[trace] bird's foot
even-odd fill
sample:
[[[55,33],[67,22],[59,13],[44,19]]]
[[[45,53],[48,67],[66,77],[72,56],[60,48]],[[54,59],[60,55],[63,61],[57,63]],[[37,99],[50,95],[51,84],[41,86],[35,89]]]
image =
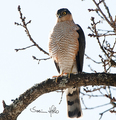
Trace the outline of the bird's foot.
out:
[[[65,85],[68,81],[68,77],[69,79],[68,74],[63,74],[62,76],[62,80],[59,85],[59,87],[65,87]]]
[[[67,76],[67,74],[69,79],[70,77],[71,76],[66,73],[61,73],[61,74],[57,76],[55,76],[51,77],[56,79],[55,82],[57,83],[59,77]]]
[[[62,73],[61,75],[51,77],[54,78],[55,78],[55,82],[57,83],[58,79],[58,77],[62,77]]]
[[[68,78],[70,79],[70,77],[71,73],[67,73]]]

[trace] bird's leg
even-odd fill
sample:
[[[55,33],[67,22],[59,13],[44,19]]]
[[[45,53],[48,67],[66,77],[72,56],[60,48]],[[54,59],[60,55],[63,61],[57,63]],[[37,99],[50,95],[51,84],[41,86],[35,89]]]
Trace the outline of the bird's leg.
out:
[[[56,81],[55,81],[57,84],[58,77],[62,77],[63,75],[63,71],[61,74],[57,76],[53,76],[52,78],[56,78]]]
[[[68,77],[70,80],[70,75],[72,72],[73,66],[75,65],[72,65],[70,73],[68,73]]]
[[[72,65],[70,73],[63,73],[63,70],[61,74],[57,76],[53,76],[52,78],[56,78],[56,82],[57,84],[58,77],[62,77],[63,75],[67,75],[70,80],[70,75],[72,72],[73,67]]]

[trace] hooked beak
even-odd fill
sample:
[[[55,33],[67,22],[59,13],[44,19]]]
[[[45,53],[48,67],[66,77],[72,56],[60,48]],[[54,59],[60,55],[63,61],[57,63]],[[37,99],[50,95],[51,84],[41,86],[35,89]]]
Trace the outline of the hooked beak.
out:
[[[59,14],[56,16],[59,18],[63,17]]]

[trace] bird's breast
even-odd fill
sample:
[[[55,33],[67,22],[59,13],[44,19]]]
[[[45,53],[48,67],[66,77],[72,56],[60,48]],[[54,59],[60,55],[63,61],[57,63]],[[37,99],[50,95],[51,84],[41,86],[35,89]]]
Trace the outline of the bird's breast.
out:
[[[79,28],[73,23],[64,22],[61,22],[57,23],[53,30],[53,31],[50,37],[49,46],[49,50],[50,54],[54,60],[58,63],[59,63],[59,67],[63,70],[64,68],[67,69],[71,69],[72,64],[74,63],[75,57],[79,49],[79,45],[78,38],[79,36],[77,32],[75,31]],[[66,70],[65,71],[66,73]]]

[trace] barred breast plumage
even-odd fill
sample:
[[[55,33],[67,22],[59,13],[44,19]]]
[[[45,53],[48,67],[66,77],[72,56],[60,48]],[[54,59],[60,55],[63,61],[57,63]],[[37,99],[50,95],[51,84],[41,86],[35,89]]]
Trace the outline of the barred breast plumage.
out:
[[[62,8],[58,10],[56,14],[57,20],[57,22],[51,33],[49,41],[49,51],[50,55],[53,59],[55,63],[57,69],[60,74],[62,75],[66,73],[76,73],[80,72],[81,74],[83,67],[83,63],[85,47],[85,38],[84,33],[82,29],[79,25],[74,23],[71,12],[66,8]],[[82,112],[79,95],[79,91],[80,91],[78,87],[76,89],[75,84],[73,87],[69,88],[66,89],[67,107],[67,109],[68,117],[72,118],[74,117],[78,118],[82,116]]]
[[[77,74],[76,62],[76,58],[75,58],[79,49],[79,45],[78,38],[79,36],[77,32],[75,31],[79,29],[79,27],[72,21],[66,21],[62,22],[58,22],[53,29],[53,30],[50,37],[49,46],[49,52],[52,57],[56,63],[58,63],[60,69],[60,73],[70,73],[70,72],[74,73],[76,72]],[[71,72],[71,70],[72,66],[73,68]]]

